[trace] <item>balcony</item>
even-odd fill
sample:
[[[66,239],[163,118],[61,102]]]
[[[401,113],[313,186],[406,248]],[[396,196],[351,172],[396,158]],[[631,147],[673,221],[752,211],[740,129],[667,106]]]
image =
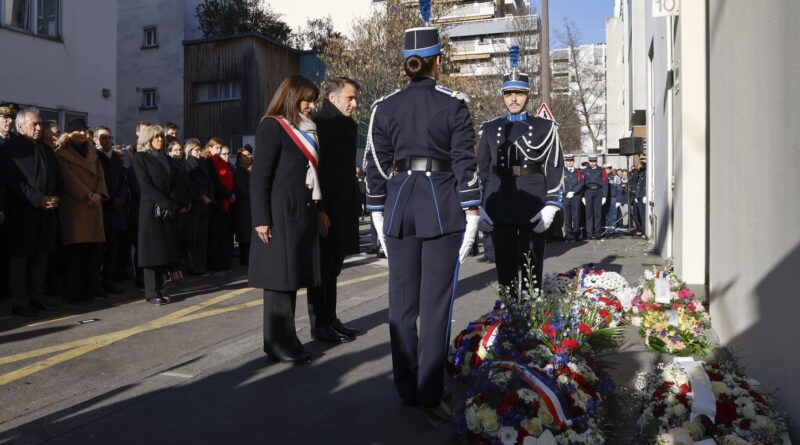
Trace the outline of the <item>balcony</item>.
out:
[[[476,20],[489,19],[494,17],[495,13],[495,8],[493,0],[488,2],[476,3],[454,6],[451,11],[435,20],[435,23],[440,24],[444,24],[456,22],[462,22]]]
[[[450,45],[453,50],[453,56],[460,58],[469,58],[473,55],[476,59],[482,56],[488,57],[496,55],[507,54],[509,50],[509,40],[515,39],[503,38],[497,38],[456,40],[451,40]],[[530,41],[520,45],[523,52],[529,54],[538,51],[538,38],[532,37]],[[519,44],[523,42],[512,42]]]
[[[534,15],[529,15],[518,17],[509,17],[470,21],[456,24],[443,26],[443,32],[451,38],[465,38],[477,36],[518,35],[529,35],[538,34],[538,16]]]

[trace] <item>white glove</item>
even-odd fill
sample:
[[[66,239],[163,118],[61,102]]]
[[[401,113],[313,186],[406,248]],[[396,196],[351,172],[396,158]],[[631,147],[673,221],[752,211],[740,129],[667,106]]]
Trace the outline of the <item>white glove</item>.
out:
[[[585,204],[586,206],[586,202],[585,197],[583,198],[581,198],[581,200],[584,206]]]
[[[636,198],[634,199],[635,203],[637,203],[638,205],[639,200],[638,202],[638,198]]]
[[[620,208],[621,207],[621,203],[620,202],[616,202],[615,206],[616,208]]]
[[[648,199],[645,195],[642,199],[642,201],[645,205],[646,204],[648,203]]]
[[[575,193],[571,191],[569,192],[568,192],[566,196],[568,199],[572,199],[574,197]]]
[[[535,233],[543,233],[549,228],[553,221],[556,214],[560,209],[553,205],[546,205],[539,213],[530,220],[531,223],[536,223],[536,225],[533,229]]]
[[[605,204],[607,200],[607,198],[603,197],[601,200],[601,205],[605,205]]]
[[[377,234],[378,240],[384,252],[388,259],[388,251],[386,245],[385,234],[383,233],[383,229],[384,221],[383,212],[371,212],[371,218]]]
[[[459,262],[463,263],[474,243],[481,217],[477,215],[466,215],[466,228],[463,241],[459,251]]]

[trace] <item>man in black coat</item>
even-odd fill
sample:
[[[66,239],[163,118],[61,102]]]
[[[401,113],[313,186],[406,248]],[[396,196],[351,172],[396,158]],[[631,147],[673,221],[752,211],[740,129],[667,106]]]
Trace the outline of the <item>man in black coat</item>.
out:
[[[0,300],[5,299],[7,288],[7,257],[5,252],[4,239],[5,235],[3,230],[5,217],[4,205],[6,193],[4,183],[0,179]],[[15,103],[4,102],[0,104],[0,153],[2,153],[3,147],[6,143],[10,141],[14,135],[13,130],[14,121],[18,108]]]
[[[323,103],[321,109],[311,117],[316,122],[320,149],[319,176],[323,197],[319,211],[320,227],[320,248],[322,285],[308,289],[309,315],[313,338],[322,341],[340,343],[351,341],[364,332],[344,325],[336,316],[337,282],[346,255],[359,253],[358,219],[361,214],[358,182],[352,171],[356,156],[357,126],[351,115],[356,106],[358,84],[350,78],[338,77],[325,82],[322,93]]]
[[[8,257],[8,293],[12,301],[12,311],[18,315],[33,316],[40,310],[55,310],[53,306],[42,299],[42,289],[46,274],[48,255],[54,251],[56,243],[57,221],[56,209],[59,205],[58,191],[59,185],[58,164],[53,150],[41,142],[42,121],[35,108],[21,110],[17,115],[16,125],[19,135],[3,146],[0,158],[0,174],[7,191],[6,202],[5,241]]]
[[[117,272],[117,264],[119,245],[122,234],[127,228],[128,217],[127,210],[129,195],[129,188],[121,157],[112,148],[112,134],[109,128],[104,126],[98,126],[94,133],[94,139],[97,150],[97,156],[103,169],[109,199],[102,202],[105,235],[106,241],[103,248],[102,281],[102,289],[98,289],[98,297],[105,297],[106,293],[118,294],[123,292],[115,286],[113,280]]]

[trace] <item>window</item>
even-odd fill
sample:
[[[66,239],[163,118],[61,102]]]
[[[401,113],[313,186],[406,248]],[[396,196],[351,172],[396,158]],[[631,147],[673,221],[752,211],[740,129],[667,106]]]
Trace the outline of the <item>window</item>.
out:
[[[60,0],[6,0],[4,11],[4,24],[6,25],[38,35],[56,38],[60,37]]]
[[[210,82],[198,83],[194,85],[193,97],[195,103],[235,100],[241,99],[241,83],[238,81],[220,81],[216,82]]]
[[[147,48],[158,47],[157,34],[157,27],[146,27],[143,31],[143,43],[142,48]]]
[[[64,114],[64,121],[65,127],[67,123],[68,123],[72,120],[78,118],[82,118],[89,125],[88,114],[86,113],[71,111],[65,111]]]
[[[142,102],[141,109],[157,109],[157,96],[155,88],[148,88],[146,89],[142,89]]]

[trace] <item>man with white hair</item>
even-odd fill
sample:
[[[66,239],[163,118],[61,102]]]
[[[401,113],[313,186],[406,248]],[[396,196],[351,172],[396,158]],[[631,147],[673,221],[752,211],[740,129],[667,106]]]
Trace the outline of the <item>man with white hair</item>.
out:
[[[35,316],[38,310],[55,310],[54,306],[42,299],[42,289],[46,273],[48,255],[54,251],[56,244],[57,221],[56,210],[59,206],[58,187],[58,167],[54,151],[41,142],[42,121],[36,108],[26,108],[17,113],[15,121],[18,136],[4,145],[0,154],[0,174],[7,191],[6,201],[5,246],[8,258],[8,294],[12,301],[12,310],[16,315]]]

